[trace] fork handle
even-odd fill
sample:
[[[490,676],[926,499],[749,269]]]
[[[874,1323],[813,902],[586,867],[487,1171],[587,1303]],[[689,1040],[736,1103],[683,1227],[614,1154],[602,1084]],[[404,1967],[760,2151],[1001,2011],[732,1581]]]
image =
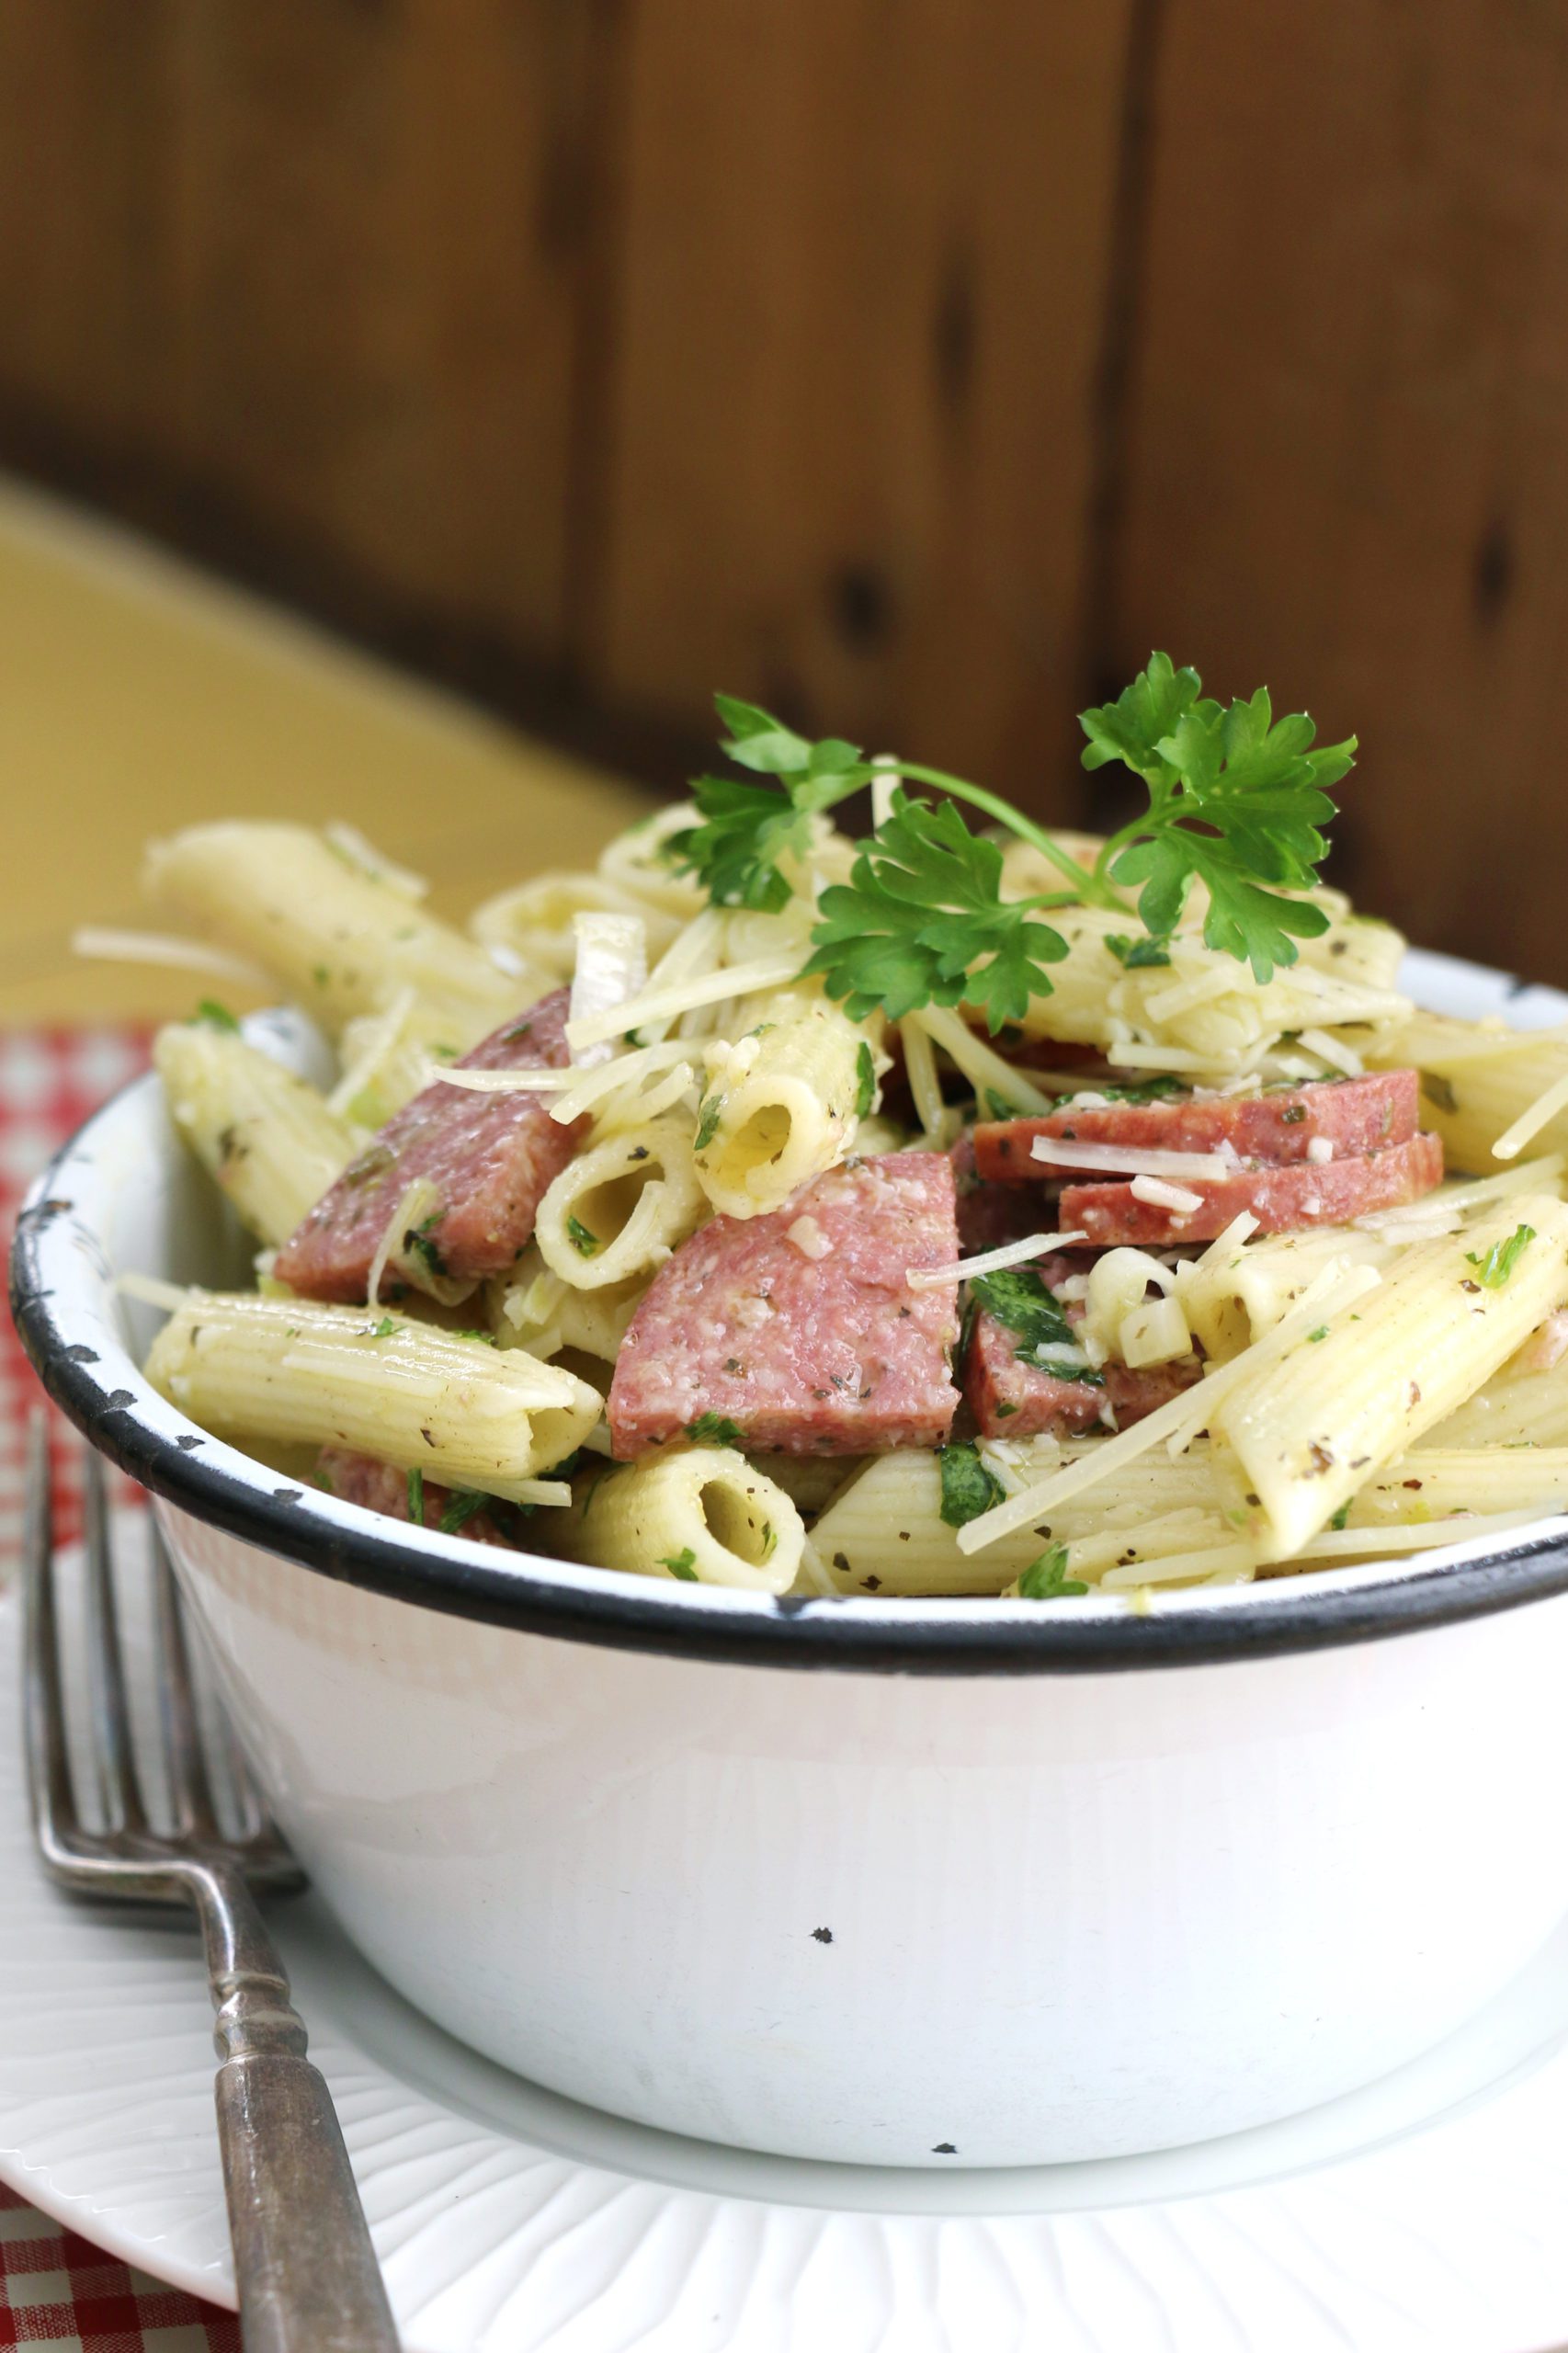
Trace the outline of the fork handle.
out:
[[[217,2117],[245,2353],[398,2353],[398,2339],[337,2118],[325,2080],[306,2056],[307,2033],[291,2003],[288,1980],[247,1888],[224,1875],[211,1889],[217,1917],[206,1913],[220,2066],[216,2080]]]

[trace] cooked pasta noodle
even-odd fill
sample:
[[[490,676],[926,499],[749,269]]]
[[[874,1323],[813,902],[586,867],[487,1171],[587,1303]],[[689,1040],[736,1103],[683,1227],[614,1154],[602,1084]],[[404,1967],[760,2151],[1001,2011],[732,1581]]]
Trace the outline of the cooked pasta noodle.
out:
[[[541,1493],[542,1477],[568,1457],[597,1421],[603,1401],[588,1385],[559,1368],[404,1317],[241,1294],[193,1293],[165,1324],[146,1359],[147,1377],[165,1396],[219,1436],[254,1431],[269,1438],[356,1448],[450,1485],[519,1502],[565,1502],[566,1495]]]
[[[228,1197],[241,1221],[266,1245],[285,1240],[354,1154],[360,1140],[356,1130],[300,1077],[234,1032],[202,1022],[165,1027],[154,1042],[153,1058],[176,1126]]]

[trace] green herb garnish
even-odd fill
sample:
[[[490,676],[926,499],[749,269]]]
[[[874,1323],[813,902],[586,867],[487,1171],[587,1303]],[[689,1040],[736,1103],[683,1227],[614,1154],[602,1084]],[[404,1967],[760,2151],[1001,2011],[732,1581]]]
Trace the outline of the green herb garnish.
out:
[[[1498,1290],[1506,1284],[1522,1253],[1536,1237],[1535,1229],[1522,1222],[1508,1238],[1494,1246],[1483,1255],[1466,1252],[1466,1262],[1477,1268],[1479,1280],[1486,1289]]]
[[[1420,1095],[1437,1109],[1449,1114],[1457,1113],[1459,1108],[1457,1096],[1451,1082],[1441,1074],[1421,1070],[1418,1074]]]
[[[689,1548],[684,1548],[676,1555],[660,1558],[659,1564],[666,1568],[672,1576],[684,1581],[698,1582],[695,1568],[695,1552]]]
[[[569,1215],[567,1221],[568,1236],[575,1249],[585,1258],[597,1255],[601,1246],[599,1238],[574,1215]]]
[[[432,1237],[432,1231],[445,1213],[439,1207],[428,1215],[416,1226],[406,1231],[403,1239],[403,1253],[404,1256],[415,1256],[422,1260],[432,1278],[444,1278],[448,1272],[447,1265],[438,1246]]]
[[[377,1340],[395,1336],[401,1327],[394,1320],[387,1316],[382,1316],[378,1324],[369,1329],[366,1336]]]
[[[823,892],[808,971],[859,1020],[880,1007],[891,1019],[930,1004],[983,1007],[994,1034],[1052,986],[1045,968],[1068,953],[1065,939],[1038,915],[1069,904],[1129,913],[1123,888],[1136,885],[1147,939],[1115,934],[1113,949],[1130,967],[1169,962],[1169,944],[1196,881],[1210,893],[1203,935],[1208,946],[1250,963],[1260,983],[1298,957],[1297,939],[1321,935],[1329,920],[1315,903],[1288,894],[1311,890],[1327,846],[1319,828],[1335,812],[1325,790],[1352,767],[1356,741],[1313,750],[1313,723],[1301,713],[1275,722],[1267,689],[1227,707],[1201,696],[1199,675],[1158,654],[1116,701],[1081,714],[1088,768],[1120,760],[1145,782],[1149,807],[1108,841],[1091,870],[1006,800],[963,779],[903,759],[873,764],[843,739],[809,740],[758,706],[719,695],[726,753],[747,778],[700,777],[692,789],[700,822],[671,836],[661,854],[699,877],[715,904],[778,911],[791,895],[780,860],[808,853],[813,822],[881,773],[951,796],[933,804],[895,788],[888,815],[858,847],[850,881]],[[1069,887],[1022,900],[1003,899],[1001,849],[971,832],[956,804],[961,801],[1040,853]]]
[[[472,1518],[490,1505],[492,1498],[479,1491],[459,1490],[453,1492],[438,1523],[439,1532],[450,1534],[457,1532]]]
[[[1093,1386],[1104,1386],[1104,1375],[1082,1363],[1082,1351],[1064,1312],[1037,1272],[1028,1267],[1015,1267],[971,1279],[971,1292],[981,1306],[1014,1333],[1020,1343],[1015,1353],[1022,1360],[1060,1378]],[[1074,1360],[1062,1361],[1064,1352]]]
[[[721,1093],[716,1092],[700,1102],[699,1113],[699,1124],[694,1142],[694,1151],[704,1151],[715,1136],[722,1117],[723,1098]]]
[[[876,1091],[876,1081],[874,1062],[869,1043],[862,1038],[858,1044],[857,1057],[857,1095],[854,1108],[857,1120],[864,1120],[870,1112]]]
[[[728,1447],[739,1447],[743,1433],[734,1422],[713,1412],[705,1412],[686,1427],[686,1435],[695,1443]]]
[[[1330,920],[1316,904],[1279,895],[1313,887],[1327,845],[1319,828],[1335,813],[1326,790],[1353,766],[1357,739],[1313,750],[1316,728],[1304,713],[1274,721],[1267,688],[1227,707],[1201,694],[1199,674],[1156,653],[1142,674],[1112,703],[1080,715],[1088,744],[1081,757],[1088,769],[1119,760],[1142,779],[1149,791],[1150,808],[1107,840],[1096,860],[1096,876],[1142,887],[1137,906],[1149,934],[1162,939],[1176,931],[1194,881],[1206,885],[1210,897],[1203,935],[1208,947],[1250,963],[1260,984],[1297,959],[1296,938],[1322,936]]]
[[[1168,939],[1149,936],[1139,938],[1119,934],[1106,936],[1105,945],[1114,957],[1128,970],[1169,967],[1172,963]]]
[[[406,1473],[408,1518],[415,1525],[423,1525],[425,1517],[424,1495],[424,1475],[421,1467],[413,1467]]]
[[[1310,1343],[1321,1342],[1328,1336],[1329,1326],[1325,1324],[1317,1327],[1307,1335],[1307,1338]]]
[[[240,1023],[229,1009],[215,1000],[205,998],[199,1001],[194,1019],[197,1024],[209,1026],[231,1034],[242,1034]]]
[[[1331,1518],[1328,1524],[1331,1529],[1341,1532],[1346,1529],[1351,1508],[1351,1500],[1347,1500]]]
[[[940,1518],[950,1527],[962,1527],[1005,1499],[1005,1489],[982,1460],[975,1443],[960,1441],[938,1449],[940,1478]]]
[[[1051,1546],[1021,1573],[1017,1582],[1018,1597],[1035,1600],[1045,1600],[1087,1594],[1087,1583],[1065,1576],[1068,1556],[1065,1545],[1057,1543]]]

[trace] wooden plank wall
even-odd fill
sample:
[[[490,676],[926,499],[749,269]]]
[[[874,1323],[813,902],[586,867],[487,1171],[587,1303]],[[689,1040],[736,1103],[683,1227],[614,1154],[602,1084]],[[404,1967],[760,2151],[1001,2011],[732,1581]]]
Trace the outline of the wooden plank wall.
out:
[[[628,755],[669,781],[700,739],[713,684],[777,699],[796,717],[977,770],[1058,816],[1094,814],[1071,714],[1163,642],[1225,692],[1268,683],[1365,745],[1343,825],[1345,878],[1426,938],[1568,982],[1558,878],[1568,862],[1568,804],[1554,774],[1568,517],[1568,18],[1537,0],[15,0],[0,13],[0,460],[85,494],[557,734]]]

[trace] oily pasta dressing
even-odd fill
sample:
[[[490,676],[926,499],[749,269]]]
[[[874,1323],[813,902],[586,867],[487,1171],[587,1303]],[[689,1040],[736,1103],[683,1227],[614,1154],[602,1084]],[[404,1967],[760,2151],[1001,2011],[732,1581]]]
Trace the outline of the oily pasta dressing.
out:
[[[222,822],[157,846],[146,875],[175,959],[257,966],[319,1024],[340,1057],[330,1093],[309,1087],[211,1004],[160,1036],[154,1055],[175,1123],[256,1241],[256,1290],[221,1295],[125,1279],[170,1311],[147,1359],[148,1377],[201,1427],[306,1471],[342,1501],[465,1538],[663,1578],[775,1595],[1130,1595],[1381,1559],[1517,1526],[1568,1501],[1568,1033],[1515,1034],[1416,1011],[1397,986],[1403,940],[1319,880],[1324,825],[1355,745],[1316,750],[1310,721],[1274,718],[1266,694],[1222,709],[1160,655],[1117,702],[1084,715],[1088,763],[1119,758],[1148,787],[1149,810],[1108,842],[1049,835],[977,785],[795,733],[756,707],[720,699],[735,768],[608,846],[595,873],[537,875],[489,901],[460,933],[424,912],[419,883],[341,829]],[[869,783],[874,828],[854,843],[830,813]]]

